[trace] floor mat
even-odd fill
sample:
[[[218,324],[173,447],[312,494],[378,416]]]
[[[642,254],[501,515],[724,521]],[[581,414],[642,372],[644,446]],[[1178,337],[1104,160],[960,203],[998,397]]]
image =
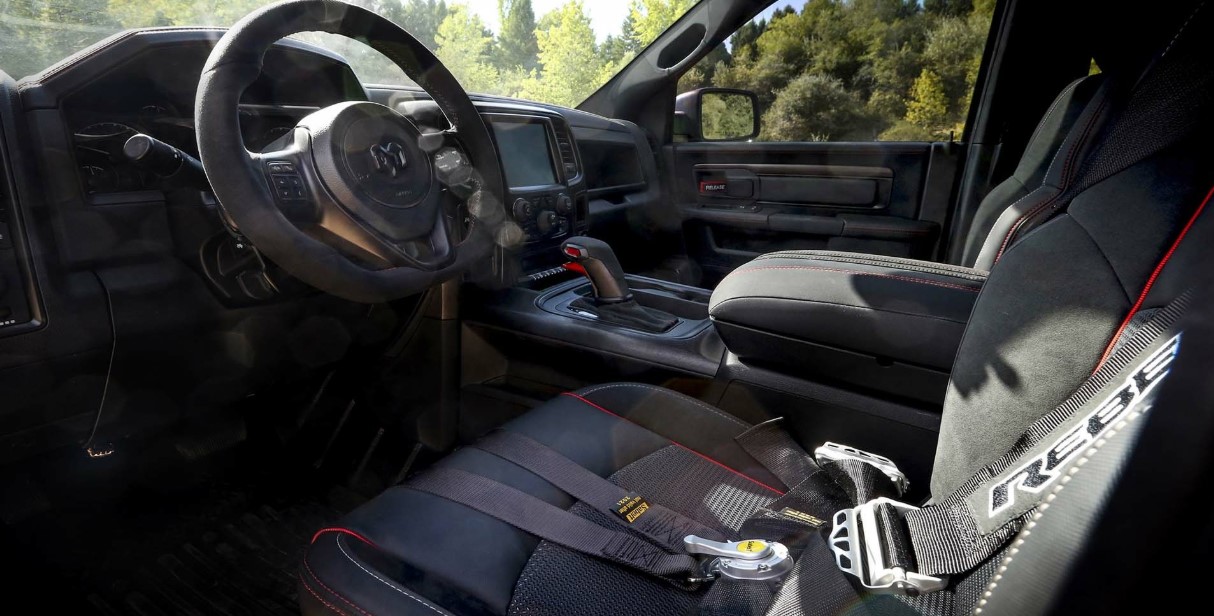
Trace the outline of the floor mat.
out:
[[[298,614],[296,569],[312,533],[338,517],[337,512],[316,503],[279,510],[264,505],[202,532],[195,539],[182,544],[176,549],[141,562],[128,562],[127,571],[103,582],[102,588],[87,595],[88,603],[104,614],[173,615],[181,614],[216,615]]]
[[[11,613],[95,613],[113,615],[221,615],[298,614],[296,571],[313,532],[331,524],[363,499],[304,459],[271,444],[271,439],[241,439],[235,446],[197,448],[198,429],[185,431],[190,438],[162,436],[145,445],[125,442],[107,459],[90,459],[76,449],[0,473],[0,552],[19,558],[23,566],[16,576],[0,577],[0,587],[39,589],[28,593],[5,593],[24,606]]]

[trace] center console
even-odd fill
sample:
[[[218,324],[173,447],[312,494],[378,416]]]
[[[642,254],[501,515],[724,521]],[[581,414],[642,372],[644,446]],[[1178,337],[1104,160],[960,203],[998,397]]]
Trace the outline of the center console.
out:
[[[532,257],[554,247],[564,238],[581,232],[586,228],[588,203],[584,177],[568,124],[561,116],[520,111],[516,112],[491,112],[482,114],[491,129],[500,155],[508,189],[506,201],[512,216],[525,233],[523,258]],[[524,270],[535,269],[524,264]]]

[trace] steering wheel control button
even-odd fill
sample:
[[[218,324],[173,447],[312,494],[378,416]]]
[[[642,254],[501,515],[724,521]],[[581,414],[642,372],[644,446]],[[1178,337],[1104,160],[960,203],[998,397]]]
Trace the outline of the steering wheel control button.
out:
[[[295,167],[293,163],[286,161],[271,161],[267,163],[268,170],[274,174],[295,173]]]
[[[274,174],[271,176],[276,196],[280,199],[286,201],[301,200],[306,199],[306,194],[302,178],[296,174]]]

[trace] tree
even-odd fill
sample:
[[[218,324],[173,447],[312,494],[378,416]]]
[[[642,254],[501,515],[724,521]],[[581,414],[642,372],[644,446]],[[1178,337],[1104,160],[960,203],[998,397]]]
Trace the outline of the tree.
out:
[[[958,17],[967,15],[972,12],[974,5],[973,0],[924,0],[923,5],[924,11],[929,14],[950,17]]]
[[[536,22],[531,0],[499,0],[500,32],[498,38],[498,49],[497,64],[500,69],[519,69],[529,71],[538,67],[538,54],[539,50],[535,32]]]
[[[526,97],[568,106],[576,106],[605,81],[595,43],[595,35],[589,18],[586,14],[582,0],[572,0],[559,8],[548,13],[542,18],[536,31],[541,69],[524,86],[522,94]]]
[[[947,136],[947,129],[949,122],[949,102],[941,79],[934,71],[924,68],[912,88],[910,100],[907,104],[906,121],[922,129],[925,133],[937,137]]]
[[[876,137],[876,123],[866,110],[863,104],[838,78],[810,73],[803,73],[777,94],[775,102],[764,116],[762,124],[763,140],[803,141],[871,140]]]
[[[469,91],[492,93],[497,89],[499,73],[491,64],[492,35],[478,15],[472,14],[465,5],[453,5],[437,29],[435,55],[459,80],[462,86]]]
[[[450,12],[446,0],[380,0],[380,8],[379,13],[401,26],[416,38],[429,49],[433,50],[437,48],[436,37],[439,26],[446,18]]]
[[[739,28],[729,39],[732,57],[738,57],[751,58],[755,52],[755,45],[758,39],[767,28],[767,21],[764,19],[750,21]]]
[[[222,26],[230,25],[256,9],[273,2],[273,0],[234,0],[222,2],[183,2],[179,0],[110,0],[106,12],[125,27],[141,27],[159,23],[164,25],[183,26],[205,25]]]
[[[639,51],[654,41],[672,24],[695,4],[695,0],[632,0],[629,11],[628,21],[636,47],[633,51]]]

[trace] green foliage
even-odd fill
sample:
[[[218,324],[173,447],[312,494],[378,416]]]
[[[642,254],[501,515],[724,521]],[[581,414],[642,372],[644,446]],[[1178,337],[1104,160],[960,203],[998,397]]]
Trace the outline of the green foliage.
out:
[[[522,93],[524,97],[571,106],[579,103],[602,84],[601,66],[597,63],[596,41],[590,20],[585,11],[582,0],[573,0],[542,17],[537,34],[541,70],[524,84]]]
[[[754,126],[754,111],[749,97],[735,94],[718,94],[706,95],[702,100],[700,112],[703,137],[713,140],[737,139],[748,136],[752,133]]]
[[[464,5],[457,4],[451,6],[448,14],[439,26],[435,35],[436,47],[435,54],[445,67],[458,76],[463,86],[472,91],[486,91],[495,87],[498,81],[499,73],[492,63],[493,36],[480,18],[474,14]]]
[[[751,20],[738,29],[730,38],[730,52],[733,57],[752,58],[756,52],[756,42],[766,29],[768,24],[765,19]]]
[[[653,42],[676,20],[695,4],[697,0],[632,0],[629,12],[630,35],[634,38],[635,44],[631,51],[636,52]]]
[[[429,49],[436,49],[437,45],[435,37],[439,27],[449,14],[449,8],[445,0],[382,0],[378,3],[379,13],[401,26],[412,34]]]
[[[502,69],[520,69],[528,72],[538,67],[538,56],[539,50],[535,32],[536,22],[531,0],[499,0],[499,16],[501,27],[498,42],[499,53],[496,59],[497,66]]]
[[[70,4],[50,3],[38,0],[11,0],[0,12],[0,56],[3,60],[3,69],[13,75],[19,77],[41,70],[62,57],[65,49],[73,52],[98,41],[119,28],[115,20],[106,13],[106,0],[78,0]]]
[[[963,128],[994,6],[993,0],[870,0],[808,0],[798,12],[790,9],[775,13],[769,22],[755,21],[739,29],[731,40],[732,54],[728,61],[704,60],[685,75],[680,90],[709,85],[747,89],[757,93],[764,118],[763,140],[870,139],[922,140],[943,139]]]
[[[923,5],[924,11],[929,14],[951,17],[957,17],[967,15],[972,12],[974,3],[973,0],[924,0]],[[990,3],[993,7],[993,0]]]
[[[948,123],[949,110],[948,99],[945,93],[942,79],[934,72],[925,68],[915,82],[911,90],[911,99],[907,105],[906,121],[924,130],[927,134],[934,135],[944,132]]]
[[[774,140],[825,139],[939,139],[963,128],[996,0],[808,0],[798,9],[785,6],[768,18],[743,25],[730,39],[681,76],[679,92],[709,86],[744,88],[757,93],[765,125],[762,138]],[[573,0],[537,17],[532,0],[496,0],[500,27],[496,36],[467,5],[446,0],[351,0],[398,23],[435,52],[468,90],[575,106],[613,76],[695,4],[697,0],[629,0],[627,16],[616,33],[598,42],[583,0]],[[0,57],[6,70],[18,76],[38,71],[74,51],[128,26],[229,25],[249,12],[274,0],[4,0],[0,15]],[[408,83],[401,69],[360,42],[321,33],[303,33],[296,37],[334,50],[346,57],[364,82]]]
[[[846,88],[842,81],[835,77],[804,72],[779,92],[773,105],[763,116],[761,139],[766,140],[818,141],[869,140],[875,138],[872,119],[857,96]]]

